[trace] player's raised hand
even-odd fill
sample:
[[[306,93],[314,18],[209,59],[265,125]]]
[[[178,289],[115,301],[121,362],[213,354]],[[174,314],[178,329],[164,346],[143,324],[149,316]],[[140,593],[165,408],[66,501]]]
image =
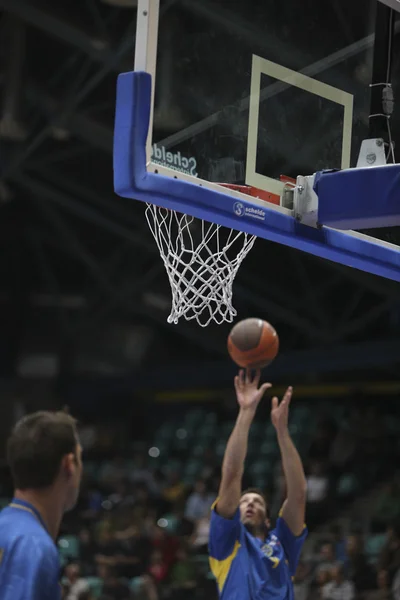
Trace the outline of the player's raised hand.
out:
[[[249,369],[246,370],[241,369],[236,377],[235,376],[234,382],[238,403],[243,410],[248,410],[246,409],[254,410],[256,409],[266,390],[270,388],[273,385],[269,383],[264,383],[259,387],[261,372],[260,370],[256,370],[253,376]]]
[[[273,424],[277,432],[282,432],[286,430],[288,426],[289,408],[292,396],[293,391],[293,387],[288,387],[280,403],[277,397],[272,398],[271,419]]]

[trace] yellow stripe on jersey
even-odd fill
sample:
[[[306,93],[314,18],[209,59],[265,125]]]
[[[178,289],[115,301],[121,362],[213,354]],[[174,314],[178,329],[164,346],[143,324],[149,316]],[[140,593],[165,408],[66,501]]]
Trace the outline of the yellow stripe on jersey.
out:
[[[211,570],[217,581],[218,587],[221,594],[224,585],[228,576],[231,565],[236,556],[238,551],[241,546],[239,542],[236,541],[232,552],[226,559],[220,560],[210,557],[209,561]]]

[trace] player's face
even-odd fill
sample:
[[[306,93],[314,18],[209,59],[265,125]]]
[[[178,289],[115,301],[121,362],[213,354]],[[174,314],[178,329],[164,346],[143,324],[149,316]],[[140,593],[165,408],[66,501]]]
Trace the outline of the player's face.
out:
[[[82,465],[82,449],[79,443],[77,443],[75,455],[71,455],[68,460],[70,461],[69,468],[69,476],[65,511],[71,510],[75,505],[78,499],[83,468]]]
[[[244,525],[251,528],[260,528],[267,524],[266,507],[265,501],[259,494],[250,492],[243,495],[240,501],[240,510],[241,520]]]

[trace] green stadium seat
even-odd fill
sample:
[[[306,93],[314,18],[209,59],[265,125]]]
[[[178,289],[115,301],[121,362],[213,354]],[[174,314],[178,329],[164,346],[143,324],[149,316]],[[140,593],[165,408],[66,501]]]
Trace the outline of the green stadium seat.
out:
[[[251,439],[260,438],[264,435],[265,429],[265,423],[256,422],[252,424],[250,432],[250,437]]]
[[[199,441],[194,444],[192,451],[192,456],[196,458],[199,458],[203,457],[206,447],[207,449],[207,445],[205,442]]]
[[[74,536],[67,535],[59,538],[58,543],[59,554],[66,559],[72,559],[74,560],[79,558],[80,554],[79,539]]]
[[[268,422],[266,428],[265,426],[262,435],[262,439],[265,440],[269,440],[276,439],[276,432],[274,427],[272,423]]]
[[[365,544],[365,552],[370,563],[375,563],[377,560],[387,540],[386,534],[375,534],[368,537]]]
[[[143,583],[143,578],[140,576],[132,578],[129,582],[129,586],[130,590],[134,597],[135,597],[140,593]]]
[[[90,588],[91,593],[94,599],[96,600],[101,597],[103,585],[103,581],[101,578],[95,577],[85,577],[86,581],[87,581]]]
[[[162,516],[160,520],[161,521],[162,519],[165,523],[166,524],[162,525],[164,530],[171,534],[172,534],[176,533],[179,521],[177,517],[175,515],[171,514],[167,514],[163,516]]]
[[[195,555],[193,558],[194,563],[195,563],[198,574],[203,576],[204,577],[208,577],[210,572],[209,559],[210,558],[206,555]]]
[[[204,415],[203,422],[204,423],[208,425],[216,425],[217,423],[217,417],[216,413],[212,412],[208,412],[208,413]]]
[[[279,448],[276,440],[266,440],[260,445],[260,449],[259,451],[261,456],[271,458],[277,457],[279,453]]]
[[[100,469],[98,463],[91,461],[87,461],[84,465],[84,472],[85,476],[89,476],[90,478],[97,479],[99,475]]]
[[[268,479],[271,473],[272,469],[272,464],[268,463],[263,460],[259,460],[250,465],[248,471],[254,481],[254,486],[256,481],[263,479]]]
[[[253,483],[255,487],[263,491],[267,489],[270,484],[271,486],[271,478],[267,476],[259,476],[255,478]]]
[[[183,465],[183,461],[176,458],[172,459],[170,458],[165,464],[163,470],[168,473],[174,472],[177,471],[181,471]]]
[[[337,493],[339,497],[344,498],[352,495],[356,493],[359,488],[359,484],[357,479],[354,474],[348,473],[350,474],[345,474],[340,477],[337,487]]]
[[[186,477],[195,478],[196,476],[200,471],[202,467],[202,464],[200,460],[190,460],[186,462],[184,469],[184,475],[185,479]]]
[[[260,447],[260,443],[258,440],[250,439],[249,438],[247,456],[250,458],[255,458],[259,455]]]
[[[205,411],[201,409],[195,409],[186,413],[185,419],[184,422],[186,426],[195,426],[200,423],[204,419],[205,413]]]
[[[228,440],[219,440],[216,445],[215,449],[215,453],[218,459],[222,458],[225,452],[227,441]]]
[[[221,432],[222,436],[228,439],[234,428],[235,424],[235,422],[234,421],[230,421],[224,423],[221,428]]]
[[[176,429],[176,425],[175,420],[171,419],[172,420],[165,421],[157,430],[157,434],[163,436],[168,436],[173,433]]]
[[[200,440],[206,440],[215,438],[217,435],[217,428],[216,424],[210,423],[204,423],[198,430],[193,432],[193,437]]]
[[[192,439],[188,438],[189,437],[184,438],[180,438],[176,437],[173,441],[172,445],[172,449],[175,451],[182,453],[188,453],[190,448],[192,444]]]

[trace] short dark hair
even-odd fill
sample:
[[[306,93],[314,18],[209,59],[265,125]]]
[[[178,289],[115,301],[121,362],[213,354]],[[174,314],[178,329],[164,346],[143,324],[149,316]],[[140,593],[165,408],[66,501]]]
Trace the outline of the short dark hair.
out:
[[[14,427],[7,443],[7,459],[15,488],[23,490],[30,489],[43,489],[53,484],[58,474],[62,459],[66,455],[71,453],[76,454],[76,448],[78,441],[76,422],[74,418],[65,412],[39,411],[22,418]]]
[[[259,495],[264,501],[266,509],[266,516],[269,520],[270,518],[270,513],[267,496],[266,495],[260,488],[255,487],[251,487],[246,489],[241,493],[241,498],[245,495],[250,493]]]

